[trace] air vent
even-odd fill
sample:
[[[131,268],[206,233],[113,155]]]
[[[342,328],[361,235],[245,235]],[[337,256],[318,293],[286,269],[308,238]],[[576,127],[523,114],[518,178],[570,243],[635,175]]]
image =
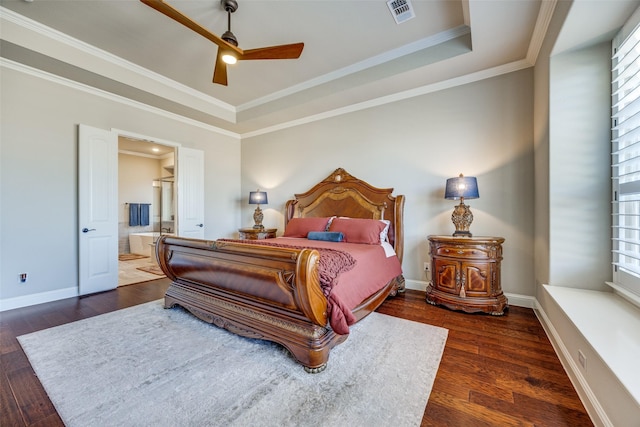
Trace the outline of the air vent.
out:
[[[396,23],[399,24],[404,22],[410,19],[416,17],[410,0],[388,0],[387,4],[393,16]]]

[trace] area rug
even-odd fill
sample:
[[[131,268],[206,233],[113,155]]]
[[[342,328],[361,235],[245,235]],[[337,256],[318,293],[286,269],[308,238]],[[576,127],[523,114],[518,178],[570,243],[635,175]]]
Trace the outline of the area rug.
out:
[[[331,351],[327,368],[319,374],[308,374],[281,346],[265,341],[240,337],[202,321],[180,308],[162,309],[162,300],[148,303],[22,336],[18,339],[37,375],[66,426],[326,426],[416,426],[420,425],[446,341],[448,330],[381,314],[373,313],[352,327],[349,338]]]
[[[138,254],[134,254],[130,253],[131,254],[119,254],[118,257],[119,261],[127,261],[140,259],[144,258],[148,258],[148,256]]]
[[[150,266],[145,266],[137,267],[137,269],[142,271],[160,276],[165,276],[165,274],[161,269],[159,266],[153,265],[148,265]]]

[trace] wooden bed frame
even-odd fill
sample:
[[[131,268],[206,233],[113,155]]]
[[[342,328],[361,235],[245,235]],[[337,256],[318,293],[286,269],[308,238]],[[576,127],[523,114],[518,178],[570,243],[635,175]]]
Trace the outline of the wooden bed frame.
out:
[[[180,305],[199,318],[242,336],[268,340],[282,344],[308,372],[320,372],[325,368],[331,348],[345,340],[348,336],[335,333],[328,324],[327,301],[321,290],[318,269],[319,251],[312,249],[297,249],[256,245],[241,242],[215,241],[163,236],[157,241],[156,254],[160,267],[172,282],[165,295],[165,309]],[[378,189],[356,178],[340,168],[304,194],[295,194],[295,200],[287,201],[285,224],[293,217],[314,217],[345,216],[359,218],[386,219],[390,221],[389,238],[401,262],[403,251],[403,218],[404,196],[392,196],[393,189]],[[401,274],[353,310],[356,319],[361,319],[376,309],[389,296],[404,290],[404,279]]]

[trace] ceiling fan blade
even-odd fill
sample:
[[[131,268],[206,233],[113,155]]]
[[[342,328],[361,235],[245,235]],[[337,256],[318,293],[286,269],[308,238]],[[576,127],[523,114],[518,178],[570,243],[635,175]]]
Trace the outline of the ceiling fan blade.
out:
[[[242,55],[243,51],[235,46],[231,45],[215,34],[211,32],[162,0],[139,0],[143,3],[172,19],[180,23],[195,32],[199,34],[221,47],[234,51],[238,56]]]
[[[218,49],[218,53],[216,58],[216,62],[214,67],[213,82],[219,84],[226,86],[228,85],[227,78],[227,65],[222,59],[222,49]]]
[[[236,59],[241,60],[277,59],[294,59],[299,58],[304,47],[304,43],[296,43],[292,44],[274,46],[252,49],[244,50],[242,54]]]

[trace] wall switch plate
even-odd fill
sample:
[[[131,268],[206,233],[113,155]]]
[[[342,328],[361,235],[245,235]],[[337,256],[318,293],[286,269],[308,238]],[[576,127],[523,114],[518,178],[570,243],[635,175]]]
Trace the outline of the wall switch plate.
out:
[[[26,273],[23,273],[19,274],[19,279],[21,283],[23,283],[27,282],[28,274]]]
[[[582,367],[582,368],[586,370],[586,366],[587,362],[586,357],[582,351],[580,350],[578,350],[578,359],[579,363]]]
[[[429,264],[428,262],[424,262],[424,264],[423,268],[425,271],[429,271]]]

